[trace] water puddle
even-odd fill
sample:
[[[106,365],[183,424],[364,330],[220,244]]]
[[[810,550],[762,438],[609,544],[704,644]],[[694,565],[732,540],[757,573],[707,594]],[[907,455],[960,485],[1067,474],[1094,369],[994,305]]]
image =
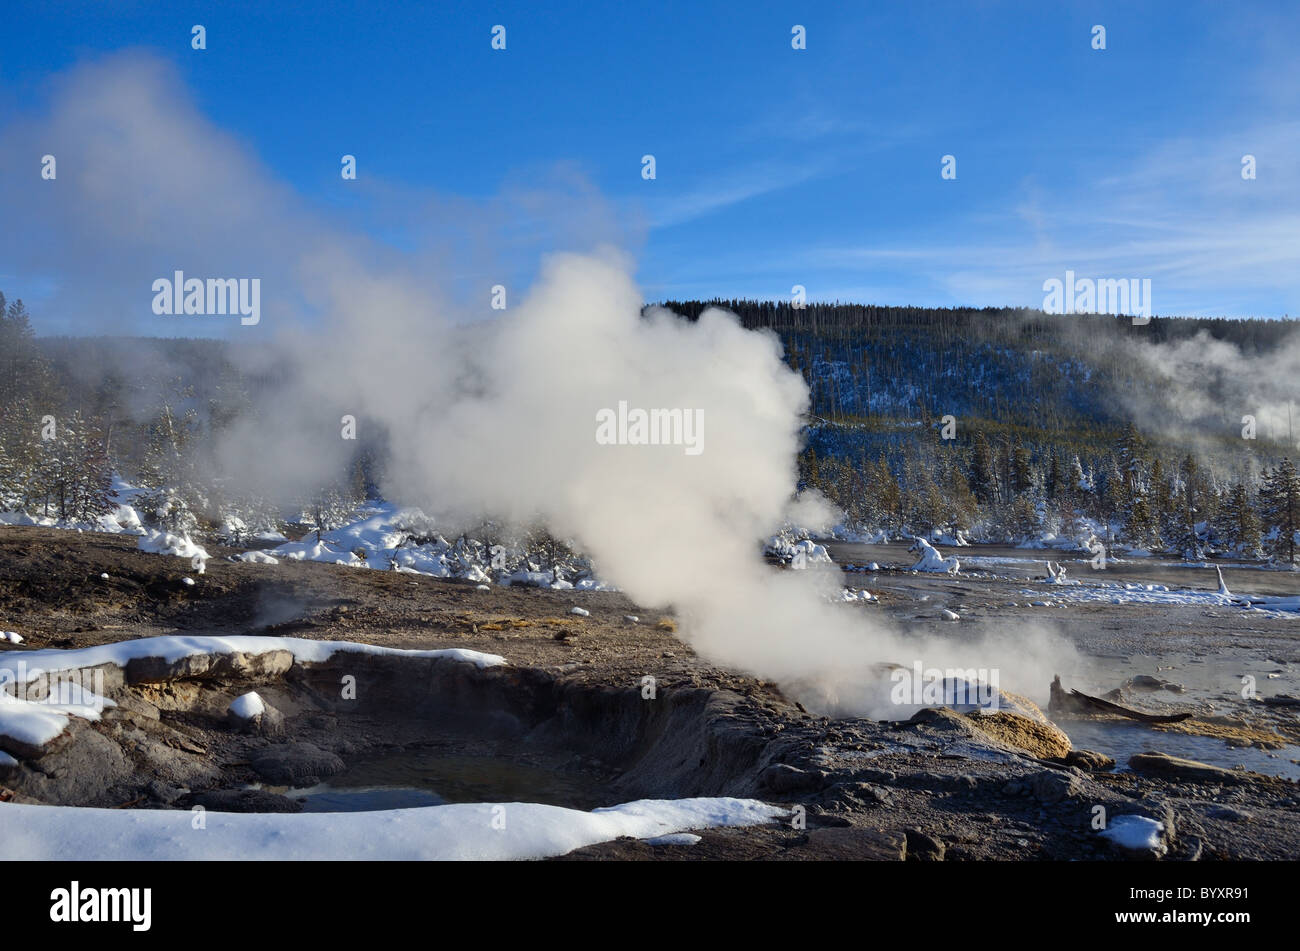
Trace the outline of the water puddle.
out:
[[[346,770],[312,787],[254,786],[301,802],[304,812],[348,812],[408,808],[467,802],[531,802],[586,810],[616,803],[603,794],[603,777],[584,770],[522,763],[507,758],[454,754],[439,750],[410,750],[355,759]]]
[[[1063,720],[1056,723],[1067,734],[1076,748],[1088,749],[1103,753],[1115,759],[1119,769],[1126,769],[1127,759],[1136,754],[1156,751],[1229,769],[1241,766],[1253,772],[1296,780],[1300,780],[1300,766],[1292,761],[1300,758],[1300,747],[1288,746],[1278,750],[1266,751],[1251,747],[1236,748],[1228,746],[1222,739],[1154,730],[1140,724]]]

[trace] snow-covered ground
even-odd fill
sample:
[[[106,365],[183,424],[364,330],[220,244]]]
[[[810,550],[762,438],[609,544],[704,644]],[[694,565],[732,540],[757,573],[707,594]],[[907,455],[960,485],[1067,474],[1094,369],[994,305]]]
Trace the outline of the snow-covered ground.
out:
[[[1030,602],[1036,606],[1054,606],[1075,603],[1144,604],[1157,605],[1201,605],[1209,607],[1234,607],[1279,618],[1300,617],[1300,596],[1294,597],[1234,594],[1221,585],[1220,590],[1171,589],[1167,585],[1117,582],[1077,582],[1066,588],[1052,588],[1052,602]],[[1041,593],[1027,588],[1020,593],[1031,598]]]
[[[789,814],[787,810],[752,799],[697,798],[677,800],[642,800],[587,812],[549,805],[525,803],[457,804],[368,812],[288,814],[199,813],[190,811],[97,809],[3,803],[0,807],[0,860],[249,860],[500,860],[545,858],[621,837],[653,839],[697,829],[761,825]]]

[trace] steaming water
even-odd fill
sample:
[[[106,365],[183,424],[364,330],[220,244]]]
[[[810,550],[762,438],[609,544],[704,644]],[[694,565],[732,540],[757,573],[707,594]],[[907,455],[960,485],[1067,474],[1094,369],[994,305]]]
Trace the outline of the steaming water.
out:
[[[256,786],[301,802],[305,812],[348,812],[420,807],[463,802],[531,802],[586,810],[615,803],[602,795],[600,778],[587,771],[521,763],[504,758],[450,754],[442,751],[414,750],[357,759],[344,771],[312,787]]]

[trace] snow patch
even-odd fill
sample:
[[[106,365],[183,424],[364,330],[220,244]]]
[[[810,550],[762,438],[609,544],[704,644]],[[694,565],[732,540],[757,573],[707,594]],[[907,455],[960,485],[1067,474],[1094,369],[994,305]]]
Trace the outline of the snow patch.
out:
[[[185,860],[245,860],[252,854],[263,860],[523,860],[561,855],[583,847],[623,837],[649,839],[699,829],[760,825],[788,815],[788,810],[751,799],[697,798],[677,800],[642,800],[590,812],[533,803],[459,804],[368,812],[276,814],[208,813],[205,832],[193,834],[191,813],[183,810],[120,810],[17,804],[0,805],[0,858],[7,860],[46,860],[74,855],[81,861],[114,860],[162,861]]]

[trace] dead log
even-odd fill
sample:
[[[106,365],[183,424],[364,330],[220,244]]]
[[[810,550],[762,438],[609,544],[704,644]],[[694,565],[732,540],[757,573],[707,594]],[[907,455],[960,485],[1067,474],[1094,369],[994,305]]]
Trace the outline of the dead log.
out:
[[[1170,715],[1149,714],[1071,689],[1067,694],[1061,685],[1058,674],[1052,683],[1049,707],[1049,711],[1074,712],[1099,712],[1153,724],[1181,722],[1191,718],[1192,713],[1182,713]]]

